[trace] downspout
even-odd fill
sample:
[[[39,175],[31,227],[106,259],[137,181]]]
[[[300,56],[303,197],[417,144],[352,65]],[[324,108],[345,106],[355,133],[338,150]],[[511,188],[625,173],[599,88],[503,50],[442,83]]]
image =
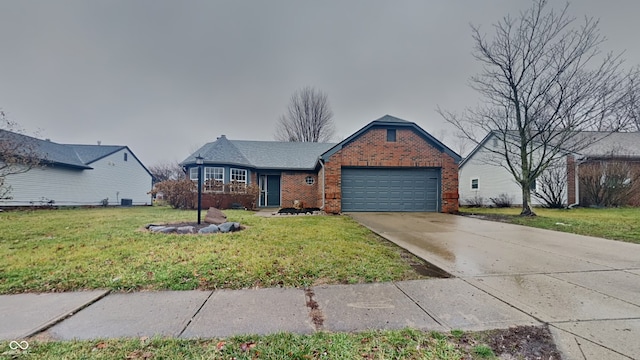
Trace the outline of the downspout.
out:
[[[324,162],[322,158],[319,159],[319,160],[322,170],[322,202],[321,209],[324,210],[325,204],[325,196],[326,180],[325,171]]]
[[[581,158],[576,158],[574,166],[575,167],[574,172],[574,187],[575,203],[568,205],[568,208],[571,209],[576,206],[580,204],[579,197],[579,165],[587,160],[583,157]]]

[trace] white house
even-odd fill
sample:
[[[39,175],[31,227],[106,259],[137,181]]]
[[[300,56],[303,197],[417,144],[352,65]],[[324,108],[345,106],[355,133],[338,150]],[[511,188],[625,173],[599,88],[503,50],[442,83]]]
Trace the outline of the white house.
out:
[[[57,206],[108,205],[151,205],[152,175],[127,146],[101,145],[82,145],[60,144],[47,140],[42,140],[23,135],[1,130],[0,141],[16,141],[26,144],[33,149],[41,160],[41,165],[22,173],[6,175],[5,184],[11,186],[10,199],[0,199],[0,207],[53,204]]]
[[[497,155],[489,149],[502,146],[496,135],[492,132],[485,137],[459,165],[459,200],[461,205],[480,204],[487,206],[494,205],[490,198],[496,198],[504,194],[513,201],[512,205],[522,205],[522,192],[520,186],[515,180],[513,176],[505,167],[498,164]],[[531,191],[531,202],[533,206],[545,204],[542,200],[535,195],[538,184],[533,184]],[[557,165],[566,168],[566,158],[563,158]],[[564,202],[567,203],[567,188],[565,184],[564,189]]]

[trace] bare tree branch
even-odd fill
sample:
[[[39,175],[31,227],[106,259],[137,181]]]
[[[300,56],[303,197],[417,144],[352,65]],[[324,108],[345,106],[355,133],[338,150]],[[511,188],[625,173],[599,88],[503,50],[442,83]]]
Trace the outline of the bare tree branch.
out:
[[[335,134],[335,129],[333,121],[333,114],[328,102],[326,93],[324,93],[311,87],[305,87],[295,92],[292,96],[285,115],[281,116],[278,123],[274,137],[279,141],[298,142],[326,142],[331,140]]]
[[[581,22],[568,15],[568,4],[559,11],[547,8],[547,0],[536,0],[532,7],[520,13],[517,19],[507,16],[494,25],[495,35],[489,41],[477,26],[472,26],[472,35],[475,45],[473,56],[484,65],[482,72],[471,78],[470,86],[484,98],[484,105],[459,115],[438,109],[441,116],[475,144],[479,144],[484,134],[491,133],[500,141],[500,146],[485,148],[494,155],[490,161],[507,169],[522,188],[522,215],[535,215],[531,208],[531,185],[548,167],[567,152],[579,152],[593,140],[581,135],[581,131],[592,130],[613,132],[629,128],[633,112],[629,110],[633,95],[637,89],[638,70],[623,71],[622,54],[601,54],[600,45],[606,40],[599,32],[597,19],[586,17]]]
[[[8,120],[4,112],[0,111],[0,200],[10,199],[11,186],[6,181],[7,176],[26,172],[35,167],[40,165],[42,158],[39,156],[37,146],[33,138],[26,136],[20,134],[24,131],[15,122]]]
[[[155,183],[164,181],[169,180],[179,180],[185,177],[184,169],[178,163],[174,161],[175,162],[163,162],[150,166],[149,169],[153,177],[153,182]]]

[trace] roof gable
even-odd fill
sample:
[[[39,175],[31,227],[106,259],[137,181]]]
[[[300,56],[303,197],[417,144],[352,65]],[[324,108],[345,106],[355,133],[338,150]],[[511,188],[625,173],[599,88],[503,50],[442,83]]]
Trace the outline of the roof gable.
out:
[[[386,115],[371,122],[353,134],[324,153],[322,154],[322,158],[325,162],[333,155],[349,143],[372,128],[376,128],[380,127],[385,128],[394,128],[398,129],[403,128],[408,128],[412,129],[431,145],[442,152],[443,152],[452,157],[456,163],[461,162],[461,156],[452,150],[419,126],[413,122],[408,121],[394,117],[390,115]]]

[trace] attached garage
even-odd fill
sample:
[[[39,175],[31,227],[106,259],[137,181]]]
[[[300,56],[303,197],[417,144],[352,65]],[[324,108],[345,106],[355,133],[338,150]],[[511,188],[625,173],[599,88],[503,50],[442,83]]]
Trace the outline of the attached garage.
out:
[[[458,164],[461,160],[460,156],[414,123],[387,115],[370,123],[355,133],[334,146],[321,155],[319,179],[322,184],[320,202],[325,212],[331,213],[367,211],[442,212],[455,213],[458,209]]]
[[[440,196],[441,172],[439,168],[355,168],[344,167],[341,172],[342,184],[342,211],[395,211],[418,212],[426,211],[433,212],[440,212]]]

